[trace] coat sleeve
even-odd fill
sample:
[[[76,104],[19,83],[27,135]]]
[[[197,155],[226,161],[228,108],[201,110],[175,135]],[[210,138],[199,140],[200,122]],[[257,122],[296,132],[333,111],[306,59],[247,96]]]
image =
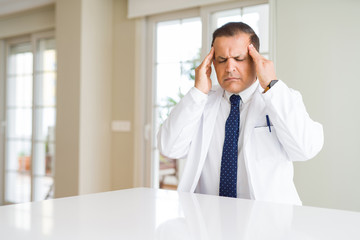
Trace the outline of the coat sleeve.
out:
[[[164,156],[175,159],[185,158],[187,156],[193,136],[198,130],[200,122],[206,103],[208,96],[197,89],[194,86],[181,100],[173,109],[168,117],[161,126],[157,136],[157,143],[160,153]]]
[[[301,94],[298,91],[288,88],[284,82],[278,81],[272,88],[262,95],[265,102],[268,113],[274,128],[275,128],[278,138],[284,149],[292,161],[304,161],[313,158],[322,148],[324,139],[323,132],[323,128],[321,124],[312,120],[307,112],[303,102]]]

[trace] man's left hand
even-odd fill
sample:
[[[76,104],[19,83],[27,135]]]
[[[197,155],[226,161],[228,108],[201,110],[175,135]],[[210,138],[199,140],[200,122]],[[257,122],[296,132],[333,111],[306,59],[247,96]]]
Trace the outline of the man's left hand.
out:
[[[266,88],[272,80],[276,80],[277,79],[273,62],[261,56],[252,44],[251,43],[248,47],[249,53],[253,60],[255,65],[257,77],[262,88],[266,90]]]

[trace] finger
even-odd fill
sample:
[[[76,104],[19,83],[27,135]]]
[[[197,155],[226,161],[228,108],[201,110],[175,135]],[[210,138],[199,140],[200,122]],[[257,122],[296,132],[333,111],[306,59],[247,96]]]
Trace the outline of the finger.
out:
[[[250,56],[252,57],[255,62],[257,62],[263,58],[258,52],[253,45],[254,44],[250,44],[249,47],[248,46]]]
[[[213,59],[214,53],[214,47],[212,47],[209,53],[205,58],[203,62],[206,66],[211,65]]]
[[[208,68],[206,72],[207,76],[210,76],[212,71],[211,67],[209,68]]]

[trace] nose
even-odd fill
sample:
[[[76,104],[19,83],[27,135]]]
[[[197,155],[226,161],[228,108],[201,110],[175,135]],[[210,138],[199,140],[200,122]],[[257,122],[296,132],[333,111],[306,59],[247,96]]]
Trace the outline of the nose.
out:
[[[229,58],[226,62],[226,69],[225,69],[227,73],[229,73],[235,71],[235,60],[231,58]]]

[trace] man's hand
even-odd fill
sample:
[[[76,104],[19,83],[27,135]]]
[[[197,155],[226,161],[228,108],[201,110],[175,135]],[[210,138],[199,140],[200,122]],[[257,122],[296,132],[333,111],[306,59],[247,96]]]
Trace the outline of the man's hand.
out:
[[[195,69],[195,87],[201,91],[206,94],[208,94],[211,88],[212,84],[210,77],[211,73],[211,64],[213,59],[214,53],[214,47],[212,47],[209,53],[205,58],[201,64]]]
[[[277,79],[273,62],[267,59],[260,55],[252,44],[250,44],[248,48],[250,56],[251,56],[254,62],[256,70],[257,77],[262,88],[265,89],[269,84],[272,80],[276,80]]]

